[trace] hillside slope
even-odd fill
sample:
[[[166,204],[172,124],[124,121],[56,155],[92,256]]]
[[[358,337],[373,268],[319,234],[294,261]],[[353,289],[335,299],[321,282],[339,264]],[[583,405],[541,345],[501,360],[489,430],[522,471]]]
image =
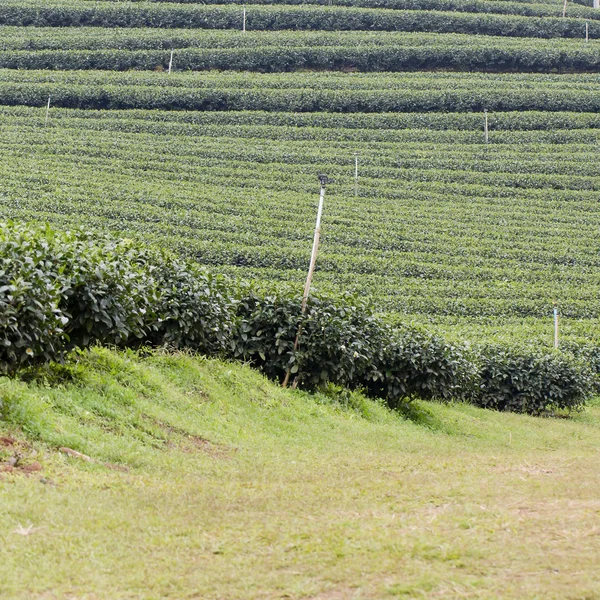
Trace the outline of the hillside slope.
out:
[[[355,394],[334,399],[280,389],[246,367],[182,355],[145,356],[99,349],[75,356],[63,367],[51,367],[29,383],[0,379],[3,418],[0,425],[0,594],[4,598],[39,598],[58,597],[251,599],[256,598],[334,599],[400,597],[593,598],[599,585],[597,519],[599,474],[596,461],[600,409],[596,404],[572,419],[543,419],[486,411],[468,406],[419,403],[408,421]],[[86,454],[91,462],[57,450],[60,446]]]

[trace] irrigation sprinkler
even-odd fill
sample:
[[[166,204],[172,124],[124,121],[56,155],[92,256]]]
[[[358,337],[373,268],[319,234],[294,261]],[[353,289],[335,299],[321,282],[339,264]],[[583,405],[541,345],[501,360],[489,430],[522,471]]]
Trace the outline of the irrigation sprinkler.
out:
[[[321,221],[324,203],[326,185],[334,182],[326,176],[328,175],[319,174],[320,190],[320,197],[318,209],[312,249],[310,263],[304,290],[301,307],[301,316],[306,312],[307,304],[316,263],[320,238],[321,228]],[[294,344],[294,352],[298,349],[300,337],[302,333],[302,325],[300,322]],[[282,385],[284,388],[288,386],[292,368],[288,368]],[[294,380],[293,388],[297,387],[297,379]]]
[[[171,74],[172,70],[173,60],[174,51],[172,48],[170,55],[170,57],[168,69],[168,74]]]
[[[45,118],[45,122],[44,126],[46,127],[48,122],[50,106],[51,98],[51,96],[49,96],[47,105]]]

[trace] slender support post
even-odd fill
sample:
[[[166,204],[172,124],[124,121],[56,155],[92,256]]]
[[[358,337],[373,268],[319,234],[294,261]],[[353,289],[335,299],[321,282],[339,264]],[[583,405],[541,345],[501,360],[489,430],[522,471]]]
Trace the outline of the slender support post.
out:
[[[590,23],[586,22],[586,43],[589,42],[589,24]]]
[[[50,106],[51,99],[50,95],[48,99],[46,114],[45,117],[45,124],[44,126],[46,127],[48,122]]]
[[[355,153],[355,196],[358,196],[358,153]]]
[[[173,60],[174,50],[172,49],[171,51],[169,63],[168,70],[168,74],[171,74],[172,70]]]
[[[309,268],[305,285],[301,307],[301,316],[306,312],[307,304],[315,268],[319,245],[321,229],[321,221],[325,195],[325,187],[328,182],[328,178],[324,175],[319,176],[321,186],[320,189],[320,197],[318,209],[312,250]],[[297,333],[294,344],[294,352],[298,349],[299,345],[300,337],[302,333],[302,324],[300,324]],[[292,369],[288,368],[282,386],[284,388],[288,386]],[[295,388],[297,384],[297,378],[292,386]]]
[[[566,17],[567,9],[568,0],[564,0],[563,13],[563,18],[565,18]]]
[[[559,315],[557,306],[555,304],[554,309],[554,348],[558,350],[559,344]]]
[[[600,0],[593,0],[593,8],[596,9],[600,9]]]
[[[246,31],[246,8],[244,4],[243,9],[243,23],[242,32],[245,33]]]
[[[488,124],[489,126],[488,119],[488,113],[487,109],[485,110],[484,111],[484,130],[485,144],[489,144],[489,131]]]

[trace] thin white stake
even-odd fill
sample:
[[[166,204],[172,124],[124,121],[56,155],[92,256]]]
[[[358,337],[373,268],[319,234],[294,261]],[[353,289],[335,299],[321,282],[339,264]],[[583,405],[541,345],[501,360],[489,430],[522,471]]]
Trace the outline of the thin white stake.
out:
[[[586,43],[589,42],[589,24],[590,23],[586,22]]]
[[[49,116],[50,104],[51,100],[51,96],[49,96],[48,100],[46,113],[45,120],[45,128],[47,125]]]
[[[554,348],[558,350],[559,344],[559,315],[557,306],[555,304],[554,309]]]
[[[301,307],[302,316],[306,311],[307,304],[315,268],[319,245],[321,229],[321,221],[323,209],[325,193],[325,187],[328,180],[325,175],[320,175],[320,197],[318,209],[314,236],[309,269],[305,285]],[[300,325],[294,343],[294,352],[298,349],[300,337],[302,332],[302,325]],[[291,369],[288,368],[282,386],[284,389],[288,385],[291,373]],[[297,378],[292,386],[295,388],[297,384]]]
[[[358,194],[358,153],[355,153],[355,196],[359,195]]]
[[[600,9],[600,0],[593,0],[593,8],[596,9]]]
[[[171,74],[172,70],[173,60],[174,50],[172,49],[171,51],[169,63],[168,70],[168,74]]]
[[[563,18],[565,18],[566,17],[567,9],[568,0],[566,0],[564,1],[563,12]]]
[[[242,30],[244,34],[246,31],[246,8],[244,4],[243,9],[243,26]]]
[[[489,139],[488,118],[488,111],[484,109],[484,128],[485,144],[489,144]]]

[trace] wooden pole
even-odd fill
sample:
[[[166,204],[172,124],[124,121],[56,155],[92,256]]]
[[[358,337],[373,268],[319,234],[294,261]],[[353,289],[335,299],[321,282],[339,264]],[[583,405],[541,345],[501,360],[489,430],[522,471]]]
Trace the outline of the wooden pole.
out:
[[[567,9],[568,0],[564,0],[563,13],[563,18],[565,18],[566,17]]]
[[[488,118],[488,111],[484,109],[484,130],[485,144],[489,144],[489,139]]]
[[[301,308],[301,315],[305,314],[315,268],[320,238],[321,228],[321,221],[323,209],[325,193],[325,186],[327,182],[327,177],[322,175],[320,178],[321,187],[320,188],[320,197],[312,249],[310,263],[304,290]],[[300,337],[302,332],[302,324],[300,324],[296,336],[294,344],[294,352],[298,349]],[[282,386],[284,388],[288,386],[292,369],[288,368]],[[298,382],[295,379],[293,387],[295,388]]]
[[[50,104],[51,100],[51,96],[49,96],[48,100],[46,113],[45,118],[45,128],[47,125],[49,116]]]
[[[243,25],[242,32],[245,33],[246,31],[246,8],[244,4],[243,9]]]
[[[555,303],[554,308],[554,348],[558,350],[559,344],[559,315],[557,307]]]
[[[359,195],[358,194],[358,153],[355,153],[355,196]]]
[[[586,43],[589,42],[589,24],[590,23],[586,22]]]
[[[169,63],[168,70],[168,74],[171,74],[173,61],[174,50],[172,49],[171,51]]]

